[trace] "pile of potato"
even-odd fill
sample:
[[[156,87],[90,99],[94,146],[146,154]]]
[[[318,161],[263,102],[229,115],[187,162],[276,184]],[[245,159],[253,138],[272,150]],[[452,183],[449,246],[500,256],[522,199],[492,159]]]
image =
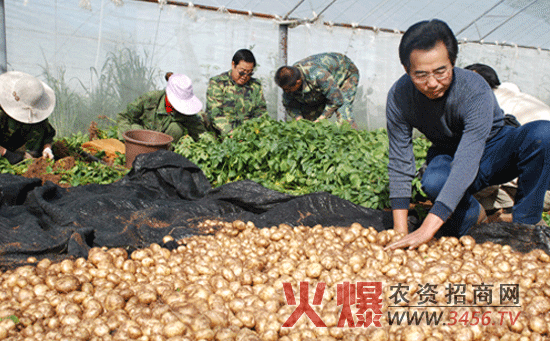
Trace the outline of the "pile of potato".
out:
[[[263,229],[256,228],[252,223],[205,221],[203,228],[223,226],[214,236],[193,236],[179,242],[178,248],[172,251],[155,244],[128,254],[124,249],[93,248],[86,259],[67,260],[57,263],[42,259],[33,266],[24,266],[2,273],[0,281],[0,340],[65,340],[69,341],[148,340],[382,340],[543,340],[550,336],[550,257],[539,249],[524,255],[513,251],[509,247],[491,243],[477,244],[471,237],[443,238],[414,250],[385,251],[384,246],[400,237],[391,230],[380,232],[354,224],[350,228],[317,226],[311,227],[282,225]],[[467,301],[471,304],[473,297],[471,284],[519,284],[521,314],[516,322],[484,326],[444,325],[389,325],[387,315],[392,303],[390,286],[397,283],[410,285],[412,298],[418,285],[428,283],[440,285],[437,301],[445,305],[443,285],[450,283],[468,283]],[[345,281],[383,281],[381,328],[337,328],[341,306],[337,305],[336,286]],[[291,283],[298,303],[300,281],[310,281],[310,305],[317,282],[327,283],[321,306],[312,306],[328,328],[316,328],[306,316],[302,316],[293,328],[281,328],[296,307],[287,305],[282,282]],[[462,311],[497,311],[497,307],[462,308]],[[457,307],[423,308],[427,311],[443,310],[446,314]],[[494,302],[498,302],[498,290],[494,290]]]

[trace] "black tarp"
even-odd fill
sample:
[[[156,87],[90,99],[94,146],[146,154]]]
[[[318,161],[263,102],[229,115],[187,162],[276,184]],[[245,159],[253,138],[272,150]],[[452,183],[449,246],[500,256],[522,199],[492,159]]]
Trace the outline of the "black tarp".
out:
[[[298,196],[293,196],[268,189],[252,181],[241,181],[227,184],[213,189],[200,168],[180,155],[169,151],[160,150],[153,153],[139,155],[134,162],[132,170],[122,179],[110,185],[91,185],[63,188],[49,182],[42,185],[40,179],[29,179],[8,174],[0,174],[0,267],[11,267],[24,263],[29,256],[58,260],[68,257],[86,257],[89,248],[97,246],[124,247],[129,250],[145,247],[152,243],[162,244],[163,236],[170,235],[177,240],[190,236],[207,233],[206,229],[199,228],[199,223],[207,219],[229,221],[239,220],[252,222],[259,228],[282,224],[312,226],[318,225],[347,227],[356,222],[365,227],[371,226],[380,231],[392,227],[391,213],[363,207],[324,192]],[[501,224],[488,224],[472,231],[477,241],[489,240],[502,243],[516,243],[516,249],[525,252],[531,247],[541,248],[548,252],[548,234],[546,230],[530,226],[519,226],[512,224],[504,229],[500,228]],[[515,234],[521,231],[521,239]]]
[[[512,249],[524,253],[530,252],[535,249],[541,249],[550,255],[550,229],[545,226],[539,226],[524,224],[502,222],[494,223],[482,224],[472,227],[468,234],[474,238],[479,245],[487,241],[504,245],[510,245]]]
[[[293,196],[268,189],[252,181],[241,181],[227,184],[213,189],[200,168],[180,155],[163,150],[152,153],[139,155],[134,162],[132,170],[122,179],[110,185],[91,185],[63,188],[49,181],[42,185],[41,181],[8,174],[0,174],[0,230],[0,266],[4,267],[25,262],[28,257],[59,259],[69,256],[86,257],[90,247],[102,246],[134,249],[147,246],[151,243],[161,243],[164,236],[171,235],[176,240],[190,236],[205,233],[206,229],[198,228],[199,222],[209,219],[228,221],[240,220],[253,222],[259,228],[282,224],[312,226],[319,224],[326,226],[349,226],[355,222],[381,230],[392,227],[391,213],[362,207],[324,192],[298,196]]]

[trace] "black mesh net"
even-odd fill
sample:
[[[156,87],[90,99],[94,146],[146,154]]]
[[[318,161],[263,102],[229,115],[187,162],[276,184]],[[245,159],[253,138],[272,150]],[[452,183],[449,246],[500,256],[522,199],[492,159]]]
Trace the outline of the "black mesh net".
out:
[[[29,256],[59,260],[68,257],[86,257],[89,249],[96,246],[121,247],[131,250],[147,246],[152,243],[163,245],[163,237],[169,235],[178,240],[191,236],[212,233],[216,229],[206,228],[200,223],[206,220],[232,221],[237,220],[250,221],[259,228],[282,224],[293,226],[333,226],[348,227],[353,223],[358,223],[365,227],[372,227],[379,231],[393,227],[390,212],[365,208],[325,192],[321,192],[298,196],[293,196],[268,189],[252,181],[241,181],[227,184],[213,189],[200,168],[182,156],[169,151],[160,150],[153,153],[139,155],[134,162],[132,170],[120,181],[107,185],[90,185],[67,188],[60,187],[50,182],[41,185],[41,181],[8,174],[0,174],[0,267],[14,267],[25,263]],[[470,233],[479,243],[487,241],[511,245],[516,251],[527,252],[536,248],[549,252],[549,234],[547,228],[519,224],[494,223],[475,226]]]
[[[212,233],[212,229],[201,228],[200,223],[207,219],[226,221],[240,220],[253,222],[259,228],[282,224],[312,226],[318,225],[347,227],[356,222],[366,227],[371,226],[380,231],[392,226],[391,213],[365,208],[324,192],[298,196],[293,196],[268,189],[252,181],[243,181],[231,183],[213,189],[201,169],[180,155],[164,150],[140,155],[134,161],[132,170],[120,181],[107,185],[86,185],[66,189],[49,182],[42,185],[40,179],[32,179],[6,174],[0,175],[1,204],[0,213],[0,267],[20,266],[30,256],[59,260],[69,256],[85,258],[90,247],[102,246],[134,249],[147,246],[152,243],[162,244],[163,236],[170,235],[177,240],[188,236]]]

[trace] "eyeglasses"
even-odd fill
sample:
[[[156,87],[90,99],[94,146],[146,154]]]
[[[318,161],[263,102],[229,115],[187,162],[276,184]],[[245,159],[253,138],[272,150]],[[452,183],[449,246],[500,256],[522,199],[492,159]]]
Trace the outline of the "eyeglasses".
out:
[[[443,67],[445,68],[438,69],[432,72],[425,72],[421,71],[413,73],[410,75],[413,80],[419,83],[426,83],[428,80],[430,76],[432,76],[437,80],[442,80],[448,77],[448,71],[451,69],[447,67]]]
[[[250,72],[242,71],[238,71],[239,76],[252,76],[254,73],[254,71],[248,71]]]

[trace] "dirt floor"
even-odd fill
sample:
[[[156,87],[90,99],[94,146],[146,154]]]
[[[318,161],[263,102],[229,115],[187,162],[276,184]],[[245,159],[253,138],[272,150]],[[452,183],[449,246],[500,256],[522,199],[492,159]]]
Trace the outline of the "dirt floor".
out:
[[[48,173],[47,168],[51,166],[51,163],[47,160],[43,158],[36,158],[28,168],[28,169],[22,176],[29,178],[40,178],[43,182],[50,181],[60,186],[65,188],[70,187],[70,184],[60,184],[59,182],[61,179],[61,175],[54,174]],[[75,158],[71,156],[56,160],[52,168],[54,171],[61,170],[69,170],[75,166]]]
[[[52,174],[47,169],[51,166],[51,162],[42,158],[36,158],[28,168],[28,169],[22,176],[29,178],[37,178],[41,179],[43,184],[47,181],[50,181],[62,187],[66,188],[71,187],[70,184],[60,184],[61,176],[62,175]],[[75,159],[84,160],[83,155],[79,155],[71,152],[64,139],[53,142],[52,149],[57,159],[52,168],[54,171],[65,170],[69,170],[75,166]],[[98,138],[98,125],[96,122],[92,121],[88,131],[90,138],[90,140]]]

